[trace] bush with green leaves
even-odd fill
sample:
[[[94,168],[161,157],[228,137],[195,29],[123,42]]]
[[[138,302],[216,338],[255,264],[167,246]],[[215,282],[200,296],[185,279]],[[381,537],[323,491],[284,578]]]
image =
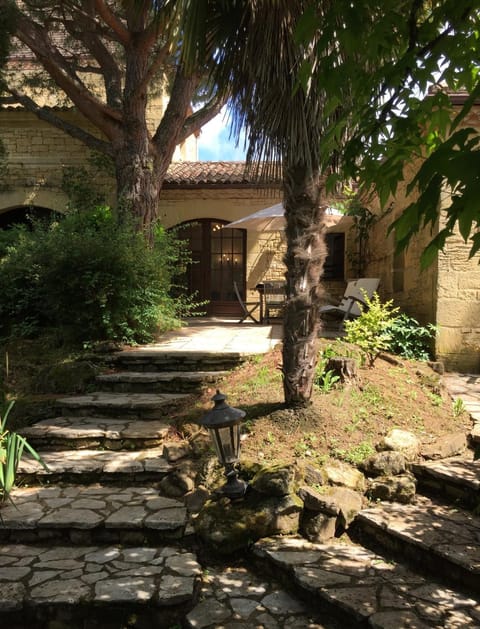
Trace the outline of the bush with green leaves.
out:
[[[357,345],[365,356],[370,367],[372,367],[376,359],[381,352],[389,350],[391,339],[390,327],[394,323],[399,309],[393,306],[393,299],[384,303],[380,301],[379,295],[375,292],[371,298],[363,291],[366,306],[360,316],[353,320],[345,321],[345,327],[346,333],[345,340],[350,343]]]
[[[409,359],[420,360],[428,360],[431,356],[431,341],[435,338],[436,328],[432,323],[422,327],[417,320],[403,313],[394,319],[388,327],[388,333],[390,336],[388,350],[393,353]]]
[[[119,224],[108,207],[99,207],[87,212],[71,212],[59,221],[52,223],[36,223],[31,230],[18,230],[0,260],[0,294],[7,297],[0,302],[0,336],[37,336],[42,328],[55,328],[60,340],[77,343],[93,342],[108,339],[129,342],[149,342],[154,333],[180,324],[180,317],[188,315],[196,305],[192,297],[171,297],[171,289],[176,277],[184,271],[188,258],[182,243],[161,227],[157,228],[154,247],[149,247],[141,234],[135,232],[132,226]]]

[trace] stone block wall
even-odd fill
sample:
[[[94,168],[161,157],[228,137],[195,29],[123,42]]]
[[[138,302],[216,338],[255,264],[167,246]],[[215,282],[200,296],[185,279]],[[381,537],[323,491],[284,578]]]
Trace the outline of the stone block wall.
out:
[[[437,357],[445,362],[449,370],[480,373],[480,268],[478,254],[475,259],[468,259],[469,246],[458,233],[446,241],[445,252],[440,254],[438,260],[438,283],[437,324],[439,328],[436,347]]]
[[[34,205],[61,212],[64,211],[67,198],[61,189],[63,168],[85,166],[90,153],[89,149],[82,143],[45,122],[38,120],[34,115],[19,108],[0,109],[0,135],[7,151],[8,167],[8,174],[0,184],[0,213],[13,207]],[[114,203],[115,182],[100,172],[94,176],[93,183],[105,192],[108,203]],[[197,139],[192,136],[176,150],[174,159],[196,159]],[[59,116],[74,124],[78,124],[94,135],[98,135],[97,130],[78,114],[71,110],[54,112]]]
[[[390,213],[379,220],[372,231],[371,242],[375,254],[368,268],[370,276],[381,277],[379,292],[384,300],[391,299],[404,312],[416,318],[422,325],[433,322],[437,327],[434,351],[437,359],[443,361],[448,370],[471,371],[480,372],[480,267],[477,260],[468,260],[469,247],[458,234],[447,240],[445,249],[427,269],[420,270],[420,258],[423,250],[438,230],[436,225],[433,232],[428,229],[424,230],[414,238],[406,251],[399,256],[395,254],[393,234],[387,235],[388,227],[409,202],[402,188],[396,197]],[[442,203],[448,202],[448,197],[444,197]],[[406,178],[408,182],[411,171]]]
[[[218,187],[163,189],[160,201],[160,217],[163,224],[168,228],[184,222],[204,218],[224,220],[230,222],[281,201],[281,190],[270,191],[254,186],[237,188],[227,185]],[[266,279],[275,279],[270,274],[270,268],[275,277],[283,278],[284,269],[283,264],[282,234],[275,232],[257,232],[247,229],[246,255],[247,275],[247,300],[254,300],[258,295],[255,289],[256,284]]]

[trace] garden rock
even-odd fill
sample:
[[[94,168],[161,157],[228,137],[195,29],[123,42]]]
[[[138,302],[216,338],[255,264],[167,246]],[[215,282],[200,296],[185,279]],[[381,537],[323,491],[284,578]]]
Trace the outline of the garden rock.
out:
[[[337,487],[332,489],[329,493],[330,498],[338,505],[339,511],[337,522],[337,530],[341,529],[346,530],[357,514],[362,508],[363,504],[363,495],[346,487]]]
[[[174,498],[183,496],[194,489],[195,485],[194,479],[195,475],[195,471],[191,469],[191,466],[186,466],[180,467],[169,474],[160,481],[159,486],[163,495]]]
[[[390,476],[406,473],[406,463],[405,456],[400,452],[386,450],[378,453],[370,457],[363,462],[361,466],[367,476]]]
[[[304,509],[300,518],[299,533],[311,542],[324,542],[332,539],[335,535],[337,523],[337,518],[317,511],[311,511],[308,509]]]
[[[302,465],[301,469],[301,473],[307,485],[317,485],[321,486],[327,484],[327,477],[323,469],[318,468],[308,463]]]
[[[408,474],[402,474],[404,475],[379,477],[371,481],[367,494],[371,500],[376,500],[396,502],[407,504],[412,503],[415,497],[416,489],[416,485],[415,476]]]
[[[168,462],[173,463],[189,455],[191,451],[188,441],[184,441],[172,442],[165,443],[163,447],[163,453],[162,455]]]
[[[421,445],[419,439],[411,432],[399,429],[394,429],[384,438],[383,442],[379,446],[379,450],[387,450],[401,452],[408,461],[413,461],[418,457]]]
[[[323,467],[328,483],[337,486],[342,486],[363,493],[366,488],[366,482],[365,477],[362,472],[346,463],[339,461],[330,461]]]
[[[294,534],[298,532],[300,514],[302,510],[302,502],[295,496],[271,496],[267,497],[254,491],[249,491],[244,499],[240,501],[231,501],[226,498],[222,498],[217,501],[208,501],[203,507],[193,522],[195,531],[202,541],[219,554],[226,555],[248,547],[252,543],[262,538],[280,534]]]
[[[302,487],[298,493],[304,504],[304,510],[302,514],[300,528],[302,533],[311,541],[324,541],[334,536],[336,532],[346,530],[363,506],[363,498],[360,493],[344,487],[330,487],[324,493],[320,493],[309,487]]]
[[[206,488],[202,486],[198,486],[192,491],[185,495],[184,500],[185,505],[190,513],[198,513],[210,497],[210,492]]]
[[[288,465],[278,464],[260,469],[251,481],[251,488],[260,493],[271,496],[284,496],[295,493],[295,469],[293,465]]]
[[[310,487],[304,486],[299,489],[298,495],[304,503],[304,507],[310,511],[319,512],[336,517],[339,512],[339,507],[329,494],[317,492],[317,491]]]
[[[445,435],[440,437],[433,444],[424,444],[421,450],[421,454],[424,458],[434,460],[456,456],[464,453],[467,447],[467,440],[464,432],[458,432]]]

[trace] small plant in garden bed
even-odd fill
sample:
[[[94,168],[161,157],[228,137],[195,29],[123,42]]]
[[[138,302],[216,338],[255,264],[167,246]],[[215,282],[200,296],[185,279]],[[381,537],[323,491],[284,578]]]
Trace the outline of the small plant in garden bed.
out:
[[[428,360],[430,357],[430,344],[436,333],[436,328],[432,323],[422,327],[417,320],[404,313],[402,313],[393,320],[387,328],[390,338],[388,350],[391,352],[409,359],[420,360]]]
[[[390,348],[391,335],[389,330],[395,319],[399,308],[393,307],[393,300],[382,303],[377,293],[370,298],[364,293],[366,308],[358,318],[354,320],[346,321],[345,326],[346,333],[345,340],[350,343],[357,345],[364,354],[370,367],[373,367],[376,359],[382,351],[386,351]]]
[[[8,417],[14,402],[12,401],[7,407],[5,412],[0,417],[0,504],[10,498],[10,494],[15,484],[18,466],[23,455],[25,448],[47,471],[48,469],[38,453],[30,445],[25,438],[18,434],[7,429],[7,425]]]

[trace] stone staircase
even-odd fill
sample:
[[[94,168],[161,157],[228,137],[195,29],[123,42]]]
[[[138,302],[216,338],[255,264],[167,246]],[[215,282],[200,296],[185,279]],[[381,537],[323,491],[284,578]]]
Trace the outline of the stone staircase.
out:
[[[0,514],[0,627],[96,627],[118,629],[125,626],[177,627],[195,603],[200,585],[201,568],[194,553],[188,550],[188,515],[183,501],[162,496],[158,486],[164,478],[176,471],[177,465],[163,456],[163,444],[172,437],[172,414],[192,401],[204,386],[214,384],[244,358],[234,353],[216,356],[199,352],[187,355],[171,352],[122,351],[112,358],[112,372],[97,377],[98,392],[58,399],[59,415],[24,429],[23,433],[41,454],[48,471],[26,456],[19,466],[19,477],[23,484],[12,493],[13,504],[4,506]]]
[[[0,626],[10,629],[76,629],[119,629],[125,627],[273,628],[311,629],[355,627],[396,628],[442,627],[447,628],[480,627],[480,519],[475,513],[478,506],[479,466],[472,458],[455,458],[412,465],[420,493],[415,505],[377,503],[358,514],[349,539],[319,545],[289,536],[257,541],[246,560],[259,576],[234,565],[212,566],[206,574],[193,551],[189,514],[182,499],[162,496],[162,482],[178,472],[178,463],[163,455],[163,445],[172,437],[171,412],[190,402],[204,384],[212,385],[242,359],[239,354],[217,356],[140,350],[119,353],[112,362],[112,372],[98,377],[99,392],[58,400],[59,416],[25,429],[24,434],[41,452],[50,470],[46,472],[29,459],[22,462],[20,471],[26,484],[13,492],[13,503],[0,510]]]
[[[342,620],[344,626],[387,628],[402,627],[442,627],[449,628],[480,627],[480,518],[473,512],[459,506],[459,501],[473,506],[474,489],[477,485],[480,472],[479,464],[467,458],[457,457],[440,461],[415,464],[412,469],[419,480],[419,493],[415,504],[381,503],[363,510],[357,515],[348,543],[314,544],[297,537],[261,540],[255,544],[253,552],[258,568],[283,577],[294,589],[299,597],[335,614]],[[480,503],[478,493],[475,506]]]

